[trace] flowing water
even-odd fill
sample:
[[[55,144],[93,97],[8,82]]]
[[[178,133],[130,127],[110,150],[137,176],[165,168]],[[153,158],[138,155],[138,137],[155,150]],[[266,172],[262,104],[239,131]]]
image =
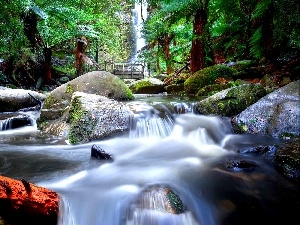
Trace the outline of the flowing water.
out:
[[[228,118],[197,115],[193,112],[191,103],[173,102],[160,102],[156,99],[146,103],[144,99],[130,103],[137,109],[129,132],[121,136],[79,145],[69,145],[61,138],[42,135],[37,129],[35,125],[21,129],[9,130],[0,132],[0,174],[17,179],[24,179],[58,192],[60,197],[58,225],[229,225],[274,224],[297,224],[297,207],[299,210],[299,188],[276,172],[272,161],[273,149],[264,154],[250,153],[249,149],[259,146],[282,144],[280,140],[252,135],[239,135],[232,132]],[[161,190],[171,190],[174,195],[178,197],[185,207],[180,213],[171,213],[166,210],[165,203],[166,195]],[[114,160],[100,160],[91,157],[91,148],[94,143],[112,156]],[[225,162],[245,160],[256,166],[248,168],[229,168]]]

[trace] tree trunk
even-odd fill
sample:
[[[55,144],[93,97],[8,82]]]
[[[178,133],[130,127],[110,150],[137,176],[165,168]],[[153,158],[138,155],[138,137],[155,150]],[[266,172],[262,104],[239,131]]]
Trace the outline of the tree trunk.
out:
[[[78,39],[77,40],[76,48],[74,52],[75,56],[75,61],[76,75],[77,77],[83,74],[84,58],[84,53],[88,43],[87,44],[87,39],[84,37],[82,37]]]
[[[166,59],[167,73],[168,75],[171,74],[172,70],[170,58],[170,45],[171,37],[167,34],[165,34],[164,39],[163,49],[164,53],[165,61]]]
[[[207,21],[207,14],[206,10],[202,9],[198,10],[195,16],[194,22],[193,25],[193,35],[194,35],[192,43],[191,52],[190,64],[191,72],[192,73],[196,72],[204,68],[204,62],[205,64],[204,57],[205,59],[204,52],[204,34],[205,28]]]
[[[262,46],[264,50],[264,54],[267,60],[271,62],[275,62],[276,58],[275,54],[273,54],[274,42],[274,38],[273,34],[274,28],[273,22],[274,10],[273,2],[272,0],[268,8],[267,13],[263,16],[262,21]]]
[[[51,48],[44,47],[43,51],[44,53],[44,79],[46,83],[48,83],[52,80],[51,67],[52,50]]]
[[[37,186],[30,182],[23,180],[20,181],[9,178],[8,177],[0,176],[0,217],[6,222],[5,224],[17,225],[19,224],[42,225],[56,225],[58,216],[58,197],[57,193],[42,187]]]

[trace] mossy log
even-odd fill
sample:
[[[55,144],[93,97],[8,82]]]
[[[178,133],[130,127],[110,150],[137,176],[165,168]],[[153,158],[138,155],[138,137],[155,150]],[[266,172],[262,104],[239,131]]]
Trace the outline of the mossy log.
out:
[[[4,221],[4,224],[17,225],[22,225],[26,224],[35,225],[41,224],[46,225],[56,225],[58,216],[58,196],[55,192],[42,187],[37,186],[33,183],[23,180],[17,180],[9,178],[4,176],[0,176],[0,220]]]

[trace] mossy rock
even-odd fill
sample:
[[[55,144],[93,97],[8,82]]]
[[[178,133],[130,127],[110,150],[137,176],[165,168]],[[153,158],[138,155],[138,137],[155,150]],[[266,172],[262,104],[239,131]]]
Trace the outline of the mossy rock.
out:
[[[172,84],[165,87],[166,92],[169,94],[180,94],[184,92],[184,85],[183,83],[181,84]]]
[[[210,115],[214,115],[231,116],[236,115],[244,110],[249,106],[255,103],[261,98],[266,95],[266,91],[261,84],[246,84],[227,89],[217,93],[195,104],[195,108],[199,114],[203,114]]]
[[[162,93],[164,90],[163,82],[158,79],[154,78],[148,78],[150,79],[145,79],[135,82],[129,87],[132,92],[136,94],[155,94]]]
[[[79,95],[74,95],[72,99],[72,104],[71,102],[70,107],[69,114],[70,116],[67,122],[70,123],[70,131],[68,137],[70,143],[73,144],[89,142],[89,134],[93,132],[96,125],[96,119],[91,116],[88,115],[88,111],[86,110],[82,107],[82,103],[80,99],[82,97]]]
[[[218,78],[223,78],[227,80],[232,80],[235,74],[236,74],[236,70],[224,65],[213,65],[215,66],[208,67],[201,70],[195,73],[188,78],[184,83],[184,89],[186,93],[192,95],[190,94],[196,95],[199,90],[205,86],[215,84],[216,82],[215,80]]]
[[[234,85],[231,81],[230,83],[220,84],[218,84],[208,85],[202,88],[197,92],[196,96],[211,96],[216,93],[229,88],[233,87]]]
[[[75,92],[72,97],[70,104],[69,114],[66,122],[70,125],[68,135],[69,143],[72,144],[86,143],[95,140],[106,138],[114,134],[121,133],[124,131],[129,129],[130,118],[134,115],[127,105],[122,102],[120,102],[101,96],[93,94],[88,94],[81,92]]]
[[[65,101],[69,103],[74,92],[78,91],[90,94],[95,94],[107,97],[111,99],[118,100],[130,100],[134,99],[133,93],[124,82],[124,81],[112,74],[108,72],[104,71],[94,71],[82,75],[60,86],[52,91],[45,101],[44,105],[43,107],[47,109],[52,108],[52,106],[61,102]]]
[[[258,66],[258,62],[257,62],[253,60],[241,60],[243,61],[238,61],[233,64],[232,67],[232,68],[237,70],[238,71],[242,71],[250,68],[251,67],[256,67]]]

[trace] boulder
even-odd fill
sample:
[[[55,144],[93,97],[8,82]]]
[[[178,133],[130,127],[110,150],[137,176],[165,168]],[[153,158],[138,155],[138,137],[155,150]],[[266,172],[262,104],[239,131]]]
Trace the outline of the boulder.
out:
[[[195,104],[195,110],[200,114],[210,115],[214,115],[231,116],[236,115],[241,112],[261,98],[267,94],[264,88],[261,84],[245,84],[227,89],[226,89],[211,96],[200,101]]]
[[[288,138],[298,136],[300,135],[300,114],[299,110],[300,106],[300,98],[299,94],[300,86],[300,80],[297,80],[286,85],[276,90],[265,96],[255,103],[250,106],[246,109],[237,115],[232,118],[232,122],[233,128],[236,133],[247,133],[256,134],[264,136],[269,136],[277,138]]]
[[[54,89],[46,99],[44,104],[43,109],[60,109],[66,107],[69,103],[74,92],[78,91],[90,94],[95,94],[107,97],[111,99],[120,100],[130,100],[134,98],[133,94],[126,84],[118,77],[108,72],[104,71],[93,71],[82,75]]]
[[[147,78],[140,80],[133,83],[129,86],[130,90],[135,94],[158,94],[164,92],[164,85],[162,81],[158,79],[154,78]]]
[[[21,89],[13,89],[7,88],[5,89],[0,89],[0,112],[14,112],[23,109],[34,107],[38,105],[39,104],[36,100],[38,100],[42,102],[46,99],[47,95],[37,92],[29,90]]]
[[[236,70],[224,65],[216,65],[208,67],[207,67],[191,75],[184,83],[184,89],[187,94],[192,95],[196,95],[199,90],[200,89],[208,85],[214,84],[216,83],[216,79],[221,78],[223,78],[227,80],[234,80],[234,77],[237,71]]]
[[[133,117],[133,114],[129,107],[124,104],[124,103],[109,99],[98,95],[88,94],[81,92],[75,92],[72,97],[69,110],[66,119],[70,126],[68,136],[69,141],[71,144],[84,143],[89,142],[93,140],[100,139],[107,137],[113,134],[127,130],[129,127],[130,118]]]
[[[33,119],[26,115],[21,114],[17,113],[12,113],[14,114],[6,114],[0,115],[0,131],[15,129],[23,127],[32,125],[34,123]]]

